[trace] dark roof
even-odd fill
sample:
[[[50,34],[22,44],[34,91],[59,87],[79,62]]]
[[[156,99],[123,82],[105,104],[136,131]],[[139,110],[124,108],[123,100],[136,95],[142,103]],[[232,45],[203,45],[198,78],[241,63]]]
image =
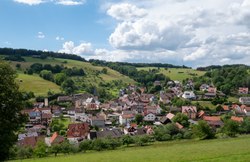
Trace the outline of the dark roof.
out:
[[[108,130],[98,131],[97,134],[97,138],[103,138],[107,137],[118,138],[122,136],[123,134],[123,132],[119,129],[111,129],[113,130]]]

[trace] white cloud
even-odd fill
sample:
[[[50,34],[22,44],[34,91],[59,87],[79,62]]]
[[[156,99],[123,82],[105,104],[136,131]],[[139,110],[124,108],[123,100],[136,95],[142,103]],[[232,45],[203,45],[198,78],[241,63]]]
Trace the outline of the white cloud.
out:
[[[44,36],[43,32],[38,32],[37,38],[38,37],[40,39],[44,39],[45,38],[45,34]]]
[[[64,37],[57,36],[55,39],[58,41],[63,41],[64,39]]]
[[[38,5],[45,2],[44,0],[13,0],[16,2],[30,5]]]
[[[80,5],[84,4],[86,0],[56,0],[56,4],[67,5],[69,6]]]
[[[249,37],[250,17],[250,0],[212,0],[208,1],[186,0],[156,0],[152,1],[148,0],[142,0],[138,1],[130,0],[126,0],[126,4],[110,0],[102,6],[106,8],[106,13],[117,21],[114,31],[109,35],[109,43],[114,49],[109,51],[103,50],[96,52],[93,57],[109,60],[149,62],[164,62],[182,64],[186,64],[190,66],[231,63],[250,63],[246,61],[250,59],[250,41]]]
[[[145,9],[139,8],[134,5],[127,3],[122,3],[120,4],[115,4],[111,6],[107,12],[108,14],[118,20],[132,20],[143,17],[147,14]]]
[[[76,46],[73,41],[67,41],[69,42],[65,42],[63,45],[63,49],[59,50],[58,52],[62,53],[75,54],[79,55],[84,56],[88,55],[93,54],[92,46],[91,43],[80,43],[80,44]]]

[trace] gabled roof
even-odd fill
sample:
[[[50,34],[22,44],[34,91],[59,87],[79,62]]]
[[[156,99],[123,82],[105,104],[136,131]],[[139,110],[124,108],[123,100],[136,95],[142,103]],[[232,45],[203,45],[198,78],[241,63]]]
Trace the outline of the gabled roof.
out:
[[[182,113],[188,112],[187,113],[189,112],[196,113],[197,113],[197,109],[196,106],[182,106]]]
[[[172,119],[175,115],[171,113],[169,113],[165,116],[169,119],[172,120]]]

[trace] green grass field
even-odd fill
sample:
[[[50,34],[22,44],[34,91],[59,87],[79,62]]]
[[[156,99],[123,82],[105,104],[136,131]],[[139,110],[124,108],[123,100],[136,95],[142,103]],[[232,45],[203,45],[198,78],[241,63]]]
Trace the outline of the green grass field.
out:
[[[64,66],[72,68],[72,67],[83,68],[86,73],[92,78],[91,74],[94,74],[96,70],[97,71],[101,71],[104,67],[105,68],[109,71],[108,72],[107,74],[101,74],[100,76],[103,81],[107,81],[118,80],[123,80],[123,82],[128,83],[135,83],[135,81],[126,76],[123,75],[118,72],[107,67],[97,66],[93,66],[91,63],[73,60],[57,58],[48,58],[44,60],[43,59],[28,57],[22,57],[27,61],[25,62],[14,62],[16,61],[11,62],[13,68],[18,63],[20,63],[23,70],[27,69],[31,65],[35,63],[47,64],[56,65],[64,65]]]
[[[164,68],[160,68],[159,74],[160,73],[161,73],[169,77],[173,80],[177,80],[181,81],[187,78],[191,78],[195,76],[201,76],[205,74],[205,72],[203,71],[199,71],[192,69],[175,68],[168,68],[167,70]],[[149,71],[149,69],[158,69],[155,67],[145,67],[141,68],[136,68],[139,70],[144,70]]]
[[[32,75],[23,74],[19,73],[17,79],[16,79],[21,91],[32,91],[37,96],[46,96],[48,91],[54,92],[56,93],[60,92],[60,87],[54,83],[49,81],[45,80],[37,75],[34,74]]]
[[[81,153],[67,156],[61,155],[58,157],[51,157],[39,159],[35,159],[21,160],[24,162],[61,162],[59,161],[68,162],[80,162],[84,161],[89,162],[245,162],[249,161],[250,157],[250,152],[249,148],[250,144],[250,136],[241,136],[243,137],[224,139],[220,139],[200,141],[193,140],[181,141],[177,141],[158,143],[153,144],[149,146],[142,147],[138,147],[122,148],[117,150],[111,151],[95,152]]]

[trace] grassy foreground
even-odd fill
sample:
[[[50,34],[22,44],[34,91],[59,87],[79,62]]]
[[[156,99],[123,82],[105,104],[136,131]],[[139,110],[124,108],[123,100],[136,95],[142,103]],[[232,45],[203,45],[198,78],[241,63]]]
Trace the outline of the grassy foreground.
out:
[[[97,152],[85,153],[81,153],[74,155],[63,156],[55,157],[51,157],[39,159],[35,159],[23,160],[21,161],[28,162],[54,162],[58,161],[69,162],[80,162],[84,161],[91,162],[169,162],[174,162],[178,161],[183,162],[229,162],[242,162],[249,161],[250,157],[250,136],[242,136],[242,137],[226,139],[221,139],[201,141],[190,140],[184,141],[177,141],[158,143],[154,144],[150,146],[140,147],[127,148],[110,151]]]

